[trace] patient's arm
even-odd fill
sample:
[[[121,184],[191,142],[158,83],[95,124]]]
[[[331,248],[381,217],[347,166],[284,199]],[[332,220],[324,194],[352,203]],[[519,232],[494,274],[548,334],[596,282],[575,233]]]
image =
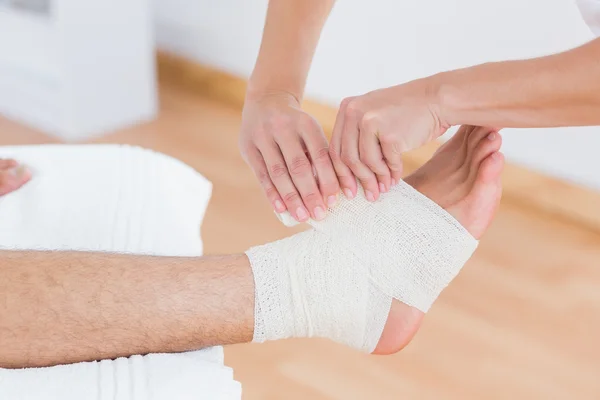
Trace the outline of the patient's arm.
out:
[[[245,255],[194,258],[141,256],[100,253],[62,252],[22,252],[0,251],[0,367],[10,368],[44,366],[157,352],[179,352],[220,344],[247,342],[252,339],[254,322],[254,282],[249,262]]]

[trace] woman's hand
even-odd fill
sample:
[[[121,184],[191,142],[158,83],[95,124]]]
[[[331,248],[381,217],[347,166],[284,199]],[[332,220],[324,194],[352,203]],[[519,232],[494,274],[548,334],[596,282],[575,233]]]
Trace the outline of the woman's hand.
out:
[[[288,211],[298,222],[306,221],[309,217],[319,220],[324,218],[327,207],[335,204],[339,190],[339,184],[329,154],[329,146],[321,127],[317,121],[302,110],[297,99],[289,93],[270,93],[258,95],[249,94],[244,105],[239,145],[243,157],[253,170],[273,208],[278,212]]]
[[[436,92],[429,80],[423,79],[384,89],[377,90],[361,96],[348,98],[342,102],[337,117],[330,146],[330,154],[342,189],[345,195],[351,198],[356,195],[356,177],[364,188],[367,199],[371,201],[376,200],[381,192],[385,192],[402,177],[401,153],[417,148],[438,137],[447,131],[450,126],[442,121],[436,98]]]

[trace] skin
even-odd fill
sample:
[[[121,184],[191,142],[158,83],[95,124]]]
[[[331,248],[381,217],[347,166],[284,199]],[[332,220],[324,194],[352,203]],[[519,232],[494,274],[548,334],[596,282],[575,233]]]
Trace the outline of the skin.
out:
[[[600,39],[561,54],[527,60],[490,63],[445,73],[345,99],[341,103],[327,157],[321,129],[315,121],[300,109],[306,78],[322,28],[333,5],[333,1],[306,0],[271,0],[261,48],[249,89],[240,138],[242,153],[255,172],[269,200],[277,212],[287,210],[300,222],[310,217],[324,219],[323,204],[339,187],[348,198],[354,197],[357,191],[356,178],[364,188],[368,199],[374,201],[402,177],[401,154],[439,137],[452,126],[465,125],[503,127],[542,127],[600,125],[600,59]],[[311,161],[317,170],[319,189],[312,175]],[[331,175],[330,163],[334,167],[337,180]],[[302,155],[303,146],[312,157]]]
[[[31,179],[31,173],[25,168],[19,165],[15,160],[9,159],[0,159],[0,196],[7,194],[21,187]]]
[[[419,147],[440,136],[452,126],[465,124],[482,126],[528,128],[600,125],[600,38],[579,47],[559,54],[533,59],[490,63],[443,73],[404,84],[374,91],[361,96],[344,99],[335,126],[342,127],[334,131],[330,151],[341,185],[356,190],[351,175],[356,175],[365,187],[375,187],[378,172],[385,171],[385,164],[392,171],[400,171],[400,154]]]
[[[269,201],[277,212],[288,210],[297,221],[306,221],[309,217],[319,220],[324,219],[327,207],[335,204],[340,188],[329,154],[329,146],[321,127],[315,119],[300,109],[307,76],[322,28],[334,4],[334,0],[270,0],[261,46],[255,67],[250,79],[243,112],[239,143],[242,156],[255,173]]]
[[[249,342],[253,337],[254,317],[254,282],[251,268],[245,255],[191,258],[179,257],[159,257],[98,253],[68,252],[0,251],[0,367],[11,368],[36,367],[148,353],[178,352],[210,346]],[[502,155],[498,152],[501,142],[499,134],[489,129],[463,127],[430,161],[405,180],[445,209],[478,239],[491,222],[500,198],[500,175],[503,164]],[[389,354],[397,351],[408,343],[419,327],[423,313],[395,300],[375,354]]]

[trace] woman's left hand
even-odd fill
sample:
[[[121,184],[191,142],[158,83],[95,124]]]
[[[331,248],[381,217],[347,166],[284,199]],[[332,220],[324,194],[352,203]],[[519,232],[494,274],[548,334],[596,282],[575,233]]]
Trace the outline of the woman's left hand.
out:
[[[338,176],[341,188],[347,197],[355,197],[357,189],[355,176],[359,180],[365,191],[368,200],[375,201],[381,192],[385,192],[402,177],[402,167],[401,154],[421,146],[445,133],[450,126],[442,120],[437,99],[437,90],[430,80],[427,78],[392,87],[378,90],[356,97],[347,98],[341,104],[336,120],[330,145],[330,155]]]

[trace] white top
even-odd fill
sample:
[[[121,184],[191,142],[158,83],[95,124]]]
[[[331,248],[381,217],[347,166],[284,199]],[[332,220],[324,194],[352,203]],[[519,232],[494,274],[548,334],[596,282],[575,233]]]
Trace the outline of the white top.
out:
[[[580,10],[583,16],[584,21],[589,25],[592,31],[595,35],[600,37],[600,0],[576,0]]]

